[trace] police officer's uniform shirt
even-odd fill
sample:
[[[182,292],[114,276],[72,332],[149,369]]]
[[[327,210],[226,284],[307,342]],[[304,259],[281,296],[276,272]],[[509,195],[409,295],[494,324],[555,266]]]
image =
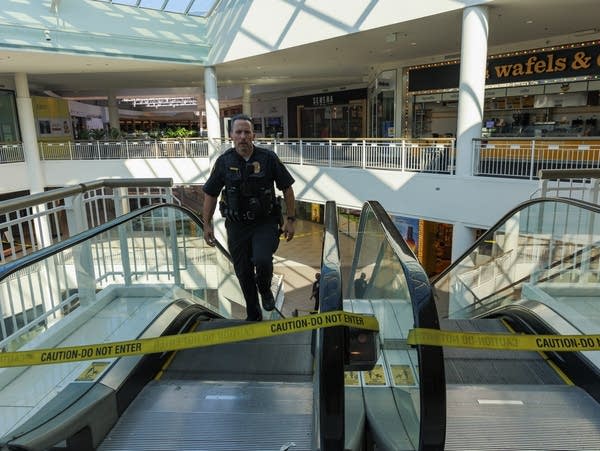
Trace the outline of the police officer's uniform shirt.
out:
[[[217,158],[208,180],[203,187],[203,192],[217,198],[224,187],[232,186],[239,187],[241,203],[240,208],[245,211],[249,208],[247,204],[248,199],[257,196],[259,188],[270,188],[272,201],[275,202],[274,183],[281,192],[288,188],[294,183],[294,179],[275,153],[269,150],[255,146],[251,156],[247,161],[237,153],[233,147],[229,149]]]

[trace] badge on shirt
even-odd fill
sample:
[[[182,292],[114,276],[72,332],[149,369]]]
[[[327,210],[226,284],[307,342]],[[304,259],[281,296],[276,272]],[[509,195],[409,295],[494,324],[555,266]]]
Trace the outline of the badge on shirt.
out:
[[[253,163],[252,161],[253,171],[256,174],[260,172],[260,163],[258,161],[254,161]]]
[[[240,170],[236,167],[232,167],[234,166],[230,167],[229,166],[229,170],[234,171],[238,171]]]

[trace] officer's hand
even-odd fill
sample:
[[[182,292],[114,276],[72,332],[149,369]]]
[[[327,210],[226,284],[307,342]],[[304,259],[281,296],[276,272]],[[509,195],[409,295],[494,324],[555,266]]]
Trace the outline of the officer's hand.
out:
[[[207,226],[205,223],[204,228],[204,237],[205,241],[208,245],[212,247],[215,246],[216,242],[214,234],[214,232],[211,226]]]
[[[283,226],[283,231],[284,237],[286,238],[286,242],[292,240],[294,236],[295,230],[294,222],[289,220],[285,222]]]

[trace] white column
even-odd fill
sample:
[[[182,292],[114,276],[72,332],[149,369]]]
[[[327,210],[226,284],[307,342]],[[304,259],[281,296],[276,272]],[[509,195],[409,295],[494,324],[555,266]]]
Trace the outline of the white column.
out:
[[[28,85],[28,78],[26,73],[15,73],[16,98],[17,108],[23,144],[24,158],[26,164],[29,182],[29,190],[31,194],[39,193],[44,191],[45,183],[45,177],[41,164],[34,113]],[[34,221],[35,225],[34,232],[38,248],[49,246],[52,242],[45,205],[38,205],[33,209],[39,217]]]
[[[220,139],[221,135],[220,128],[220,113],[218,99],[218,89],[217,84],[216,71],[213,66],[204,67],[204,84],[205,96],[206,114],[207,132],[209,148],[209,160],[211,169],[221,151]],[[213,218],[213,226],[216,239],[226,246],[226,233],[224,225],[224,220],[220,214],[216,213]]]
[[[88,305],[94,302],[96,298],[96,289],[94,263],[90,239],[73,248],[73,259],[79,299],[81,305]],[[65,202],[67,222],[70,236],[72,236],[88,229],[87,215],[83,201],[83,192],[70,197],[65,198]]]
[[[452,240],[452,244],[451,257],[452,263],[458,258],[474,243],[475,239],[475,229],[468,227],[461,223],[456,223],[453,225]]]
[[[209,144],[209,159],[211,167],[220,152],[220,147],[218,141],[221,135],[220,128],[220,115],[218,99],[218,92],[216,71],[213,66],[204,67],[204,81],[207,133]]]
[[[244,115],[252,116],[251,99],[251,86],[247,84],[246,83],[243,87],[242,107],[242,111]]]
[[[119,245],[121,253],[121,261],[124,281],[126,286],[130,286],[132,282],[131,266],[129,256],[129,239],[131,234],[126,224],[122,224],[118,228]],[[125,187],[113,188],[113,194],[116,217],[129,213],[130,209],[128,193],[128,188]]]
[[[466,7],[463,12],[459,92],[457,126],[457,141],[456,172],[458,176],[472,176],[473,139],[480,137],[482,127],[487,54],[488,22],[487,6]]]
[[[119,115],[118,104],[116,96],[114,92],[109,92],[108,97],[108,106],[109,122],[110,130],[115,129],[120,131],[120,126]]]
[[[496,245],[502,249],[501,252],[508,256],[508,260],[504,258],[499,260],[500,264],[496,263],[494,266],[495,275],[493,283],[499,286],[494,287],[495,291],[503,287],[508,286],[517,280],[518,274],[517,270],[519,269],[517,263],[520,239],[520,218],[521,212],[517,212],[505,222],[503,242],[500,242],[502,237],[500,231],[496,232],[495,239]]]
[[[15,73],[16,98],[17,108],[23,144],[24,156],[28,174],[29,184],[29,189],[31,194],[39,193],[44,191],[45,183],[45,177],[41,165],[39,154],[39,146],[37,138],[36,127],[32,103],[29,90],[27,74],[23,73]]]

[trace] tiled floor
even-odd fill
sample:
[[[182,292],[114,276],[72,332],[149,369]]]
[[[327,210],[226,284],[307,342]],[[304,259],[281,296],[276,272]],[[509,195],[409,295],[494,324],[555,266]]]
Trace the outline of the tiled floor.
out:
[[[274,272],[283,276],[285,291],[285,301],[283,307],[283,313],[287,318],[296,308],[300,316],[306,314],[314,307],[314,301],[310,300],[312,284],[314,280],[314,274],[320,270],[323,236],[323,226],[309,221],[298,220],[296,224],[295,238],[289,242],[282,240],[275,255],[275,263]],[[342,263],[346,266],[351,265],[352,251],[355,242],[343,234],[339,234]]]

